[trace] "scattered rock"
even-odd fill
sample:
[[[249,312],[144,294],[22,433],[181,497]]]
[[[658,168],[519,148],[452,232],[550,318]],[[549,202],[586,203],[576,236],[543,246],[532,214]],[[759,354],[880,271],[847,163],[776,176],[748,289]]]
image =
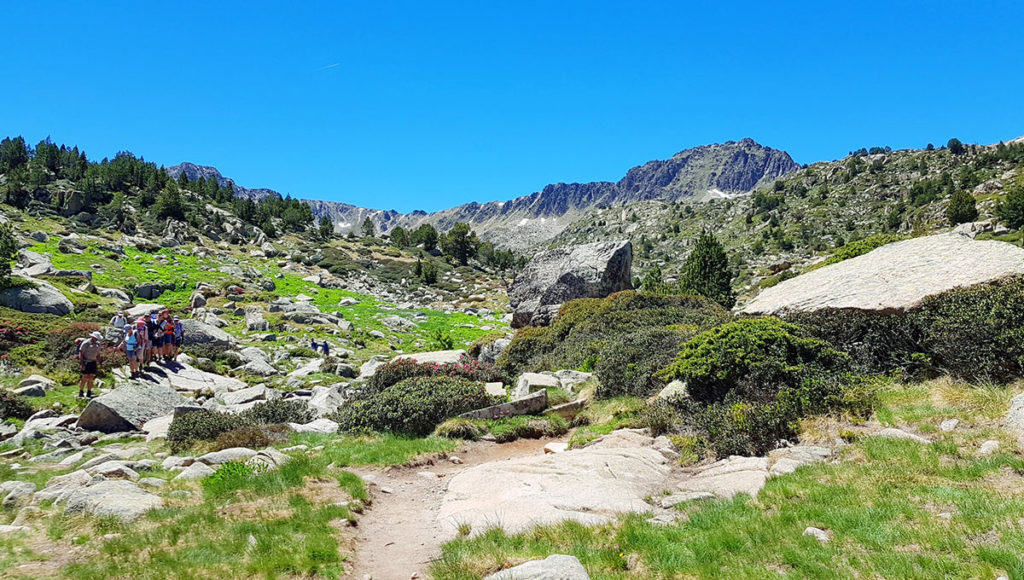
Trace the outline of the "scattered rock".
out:
[[[552,454],[557,453],[561,453],[567,451],[569,446],[568,443],[562,442],[550,442],[543,447],[543,452]]]
[[[955,418],[942,421],[940,425],[940,430],[944,432],[949,432],[955,429],[958,425],[960,420]]]
[[[526,396],[533,392],[547,388],[561,388],[561,383],[557,377],[551,375],[536,373],[523,373],[518,379],[517,384],[512,394],[513,398],[521,398]]]
[[[325,418],[321,418],[305,424],[288,423],[288,426],[294,431],[300,433],[320,433],[331,434],[338,433],[339,429],[339,424],[331,420]]]
[[[656,396],[657,399],[664,400],[670,399],[678,397],[688,398],[689,396],[686,383],[678,380],[674,380],[664,387]]]

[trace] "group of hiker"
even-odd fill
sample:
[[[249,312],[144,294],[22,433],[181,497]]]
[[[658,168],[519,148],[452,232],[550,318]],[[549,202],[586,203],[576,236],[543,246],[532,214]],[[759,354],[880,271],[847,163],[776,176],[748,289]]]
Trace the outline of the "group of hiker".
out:
[[[110,321],[110,325],[122,332],[122,339],[116,348],[125,353],[132,378],[138,377],[146,366],[154,362],[168,362],[175,359],[181,346],[184,333],[184,328],[178,316],[171,314],[170,309],[155,310],[131,322],[123,311],[118,312]],[[93,389],[98,366],[102,361],[102,334],[96,330],[87,338],[78,341],[77,356],[83,374],[80,383],[79,397],[93,397]]]

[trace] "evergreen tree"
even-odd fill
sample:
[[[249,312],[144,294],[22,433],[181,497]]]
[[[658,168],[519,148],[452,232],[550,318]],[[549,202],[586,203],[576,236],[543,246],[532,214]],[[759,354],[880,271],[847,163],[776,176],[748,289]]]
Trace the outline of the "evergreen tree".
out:
[[[399,225],[390,232],[390,240],[393,245],[400,248],[406,247],[410,245],[409,240],[409,232]]]
[[[975,200],[973,196],[965,190],[958,190],[954,192],[946,210],[946,217],[953,226],[963,223],[974,221],[978,216],[978,212]]]
[[[441,244],[442,252],[456,261],[463,266],[467,265],[469,258],[475,253],[478,242],[476,235],[467,223],[456,223],[450,231],[441,238]]]
[[[1024,227],[1024,186],[1018,186],[1008,191],[1005,199],[997,206],[997,214],[1002,221],[1012,228],[1019,229]]]
[[[961,155],[966,152],[963,144],[958,138],[952,138],[948,141],[947,146],[949,150],[952,154],[957,156]]]
[[[670,293],[668,286],[663,280],[663,274],[659,265],[655,263],[650,270],[647,271],[639,285],[643,292],[651,294],[657,294],[661,295]]]
[[[697,241],[692,251],[684,264],[682,276],[679,285],[683,293],[702,295],[717,302],[726,308],[731,308],[735,303],[735,298],[731,286],[732,275],[725,250],[719,241],[710,233],[704,233]]]
[[[435,228],[429,224],[423,224],[412,233],[410,242],[414,245],[418,245],[422,244],[425,250],[429,252],[437,247],[438,239],[438,234]]]
[[[0,287],[5,287],[9,284],[13,265],[17,259],[18,245],[14,235],[14,231],[11,224],[9,222],[0,224]]]
[[[325,215],[320,218],[318,230],[321,238],[328,241],[333,235],[334,225],[330,218]]]
[[[375,233],[375,227],[373,222],[369,216],[364,221],[362,225],[362,229],[363,237],[374,237]]]
[[[171,218],[181,220],[185,220],[186,209],[184,201],[178,188],[168,185],[161,192],[157,197],[154,207],[154,213],[157,218]]]

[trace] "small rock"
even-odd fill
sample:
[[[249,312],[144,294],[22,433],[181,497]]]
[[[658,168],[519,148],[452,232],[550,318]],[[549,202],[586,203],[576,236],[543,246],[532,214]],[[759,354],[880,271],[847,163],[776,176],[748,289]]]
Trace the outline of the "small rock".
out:
[[[570,580],[589,580],[589,576],[585,569],[577,558],[567,555],[552,555],[543,560],[534,560],[496,573],[486,577],[485,580],[543,580],[547,579]]]
[[[463,460],[457,456],[452,455],[448,459],[451,463],[456,464],[458,465],[463,463]]]
[[[1000,446],[998,441],[992,440],[988,440],[983,443],[980,447],[978,453],[981,456],[989,456],[998,451]]]
[[[814,527],[807,527],[804,531],[802,535],[805,536],[811,536],[818,540],[819,542],[824,543],[828,543],[831,539],[828,533],[821,529]]]
[[[215,470],[203,463],[196,462],[187,467],[173,479],[176,480],[193,480],[202,479],[215,473]]]
[[[875,436],[879,437],[904,440],[908,440],[926,444],[931,442],[928,439],[896,428],[887,428],[875,433]]]
[[[952,418],[941,422],[940,426],[940,430],[944,432],[949,432],[953,430],[957,427],[959,423],[959,419]]]
[[[556,453],[560,453],[568,450],[568,443],[560,442],[552,442],[545,445],[542,452],[552,454]]]

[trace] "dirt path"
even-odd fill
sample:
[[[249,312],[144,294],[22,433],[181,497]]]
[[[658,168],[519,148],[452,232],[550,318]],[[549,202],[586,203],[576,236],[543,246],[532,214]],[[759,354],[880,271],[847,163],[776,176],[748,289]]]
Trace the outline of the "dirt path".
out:
[[[436,516],[450,476],[475,465],[543,453],[546,443],[563,439],[524,440],[503,444],[480,442],[467,443],[458,451],[409,466],[355,470],[367,483],[373,501],[371,507],[360,517],[355,545],[354,566],[350,577],[360,580],[367,578],[374,580],[409,580],[415,573],[417,578],[426,578],[430,562],[440,555],[440,545],[444,541]],[[448,460],[448,456],[456,456],[463,461],[459,465]]]

